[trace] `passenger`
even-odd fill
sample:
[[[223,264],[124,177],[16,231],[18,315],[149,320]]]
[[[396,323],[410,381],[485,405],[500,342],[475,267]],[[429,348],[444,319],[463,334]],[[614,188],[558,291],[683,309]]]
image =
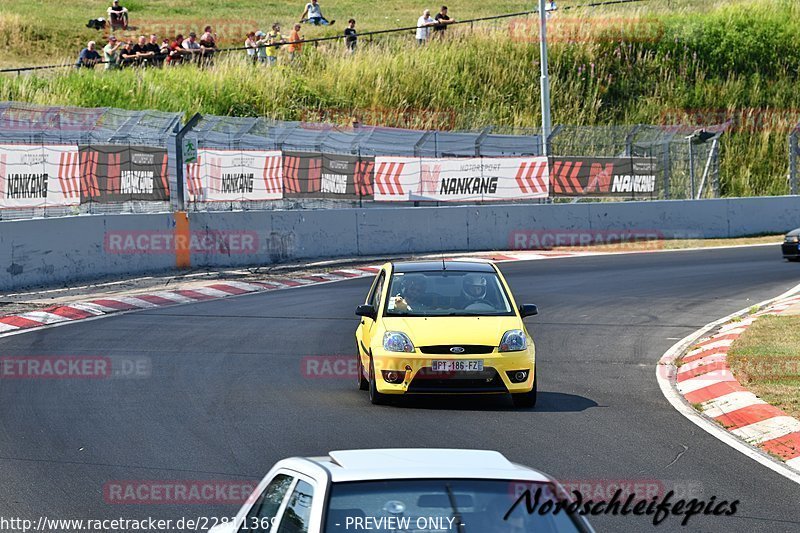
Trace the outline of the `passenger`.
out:
[[[393,298],[394,310],[403,311],[419,311],[431,307],[430,299],[427,293],[427,280],[425,276],[421,274],[406,274],[403,279],[401,286],[401,291]]]

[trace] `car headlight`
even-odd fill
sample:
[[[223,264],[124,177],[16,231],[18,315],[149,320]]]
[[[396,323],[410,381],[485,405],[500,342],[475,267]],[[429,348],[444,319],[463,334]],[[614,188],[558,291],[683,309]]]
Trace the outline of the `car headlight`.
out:
[[[527,341],[525,333],[521,330],[515,329],[517,330],[510,330],[504,333],[499,346],[499,351],[502,352],[521,351],[527,349]]]
[[[800,236],[794,235],[792,236],[786,236],[785,238],[785,242],[788,243],[798,243],[800,240]]]
[[[410,353],[416,351],[413,344],[407,335],[401,332],[388,331],[384,333],[383,342],[383,346],[386,351],[395,352],[401,352]]]

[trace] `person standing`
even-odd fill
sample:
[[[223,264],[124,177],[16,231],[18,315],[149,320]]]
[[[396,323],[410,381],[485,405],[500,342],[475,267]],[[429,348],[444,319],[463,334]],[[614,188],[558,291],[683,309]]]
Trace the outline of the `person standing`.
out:
[[[344,31],[346,47],[349,53],[354,53],[356,49],[358,40],[356,28],[356,20],[352,18],[348,20],[348,25]]]
[[[434,27],[434,35],[438,38],[444,38],[447,27],[448,26],[456,21],[448,16],[448,10],[447,6],[441,6],[440,12],[434,17],[437,23]]]
[[[418,45],[424,45],[428,41],[432,27],[436,24],[435,20],[430,15],[430,10],[425,9],[422,16],[419,18],[417,23],[416,38]]]
[[[115,36],[111,35],[109,38],[108,42],[103,49],[103,60],[105,64],[105,70],[112,70],[118,68],[119,52],[120,44]]]
[[[258,46],[256,38],[256,32],[252,31],[247,34],[246,39],[244,43],[244,47],[246,48],[246,53],[248,58],[248,62],[255,64],[257,62],[257,58]]]
[[[303,42],[304,40],[300,34],[301,24],[296,23],[289,37],[289,43],[287,47],[289,55],[290,63],[294,63],[299,60],[302,53]]]
[[[276,23],[272,25],[272,29],[266,36],[265,40],[267,45],[266,48],[266,58],[268,66],[273,66],[277,64],[278,52],[281,44],[285,43],[287,41],[280,32],[280,25]]]

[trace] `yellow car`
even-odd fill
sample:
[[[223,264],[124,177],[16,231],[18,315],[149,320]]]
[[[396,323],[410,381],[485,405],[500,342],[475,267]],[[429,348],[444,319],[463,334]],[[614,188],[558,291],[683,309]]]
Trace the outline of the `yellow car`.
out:
[[[510,394],[517,407],[534,407],[537,395],[534,342],[523,323],[523,318],[538,314],[537,306],[530,304],[517,306],[505,280],[497,267],[489,262],[454,261],[418,262],[386,263],[379,271],[363,304],[355,310],[361,321],[356,331],[358,384],[360,389],[368,390],[372,404],[382,404],[392,395],[452,393],[483,394]]]

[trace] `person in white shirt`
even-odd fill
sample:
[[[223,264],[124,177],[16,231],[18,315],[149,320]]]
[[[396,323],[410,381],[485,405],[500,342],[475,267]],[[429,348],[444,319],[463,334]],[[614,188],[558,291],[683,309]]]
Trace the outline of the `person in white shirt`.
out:
[[[307,22],[316,25],[325,25],[334,24],[335,20],[328,21],[323,15],[318,0],[311,0],[311,2],[307,3],[304,11],[299,22],[303,23]]]
[[[107,13],[112,29],[119,28],[127,29],[128,23],[128,12],[127,8],[123,7],[119,4],[119,0],[113,0],[112,6],[108,7]]]
[[[416,37],[417,43],[420,45],[424,45],[428,40],[432,30],[432,27],[436,25],[436,21],[431,17],[429,9],[425,9],[422,16],[418,20],[417,24]]]

